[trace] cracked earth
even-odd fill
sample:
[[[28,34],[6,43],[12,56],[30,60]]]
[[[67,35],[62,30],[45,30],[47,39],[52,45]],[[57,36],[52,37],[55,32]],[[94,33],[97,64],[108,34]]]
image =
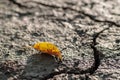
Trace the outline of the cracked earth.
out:
[[[44,79],[53,80],[120,80],[120,5],[120,0],[53,0],[0,0],[0,57],[0,79],[3,80],[40,80]],[[39,41],[46,41],[51,42],[58,46],[62,53],[63,59],[62,63],[56,62],[53,56],[47,55],[39,54],[39,52],[31,48],[25,47],[31,45]],[[85,70],[92,66],[96,57],[94,59],[94,49],[90,48],[92,43],[94,47],[100,54],[100,64],[93,74],[80,74],[80,72],[73,72],[79,70]],[[74,70],[72,72],[68,71],[64,71],[65,68]]]

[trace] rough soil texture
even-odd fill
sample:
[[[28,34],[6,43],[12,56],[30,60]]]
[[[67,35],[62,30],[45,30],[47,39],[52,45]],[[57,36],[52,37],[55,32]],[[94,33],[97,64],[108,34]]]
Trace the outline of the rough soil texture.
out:
[[[90,46],[92,42],[95,35],[100,32],[99,36],[97,38],[97,43],[96,48],[102,53],[100,58],[101,62],[99,67],[94,74],[86,76],[86,74],[72,74],[64,73],[56,75],[51,78],[48,78],[48,80],[120,80],[120,0],[0,0],[0,79],[3,80],[42,80],[46,76],[54,72],[58,72],[67,66],[69,68],[74,68],[76,67],[82,69],[86,69],[90,67],[94,61],[93,55],[93,51]],[[31,45],[39,41],[46,41],[51,42],[58,46],[62,53],[63,58],[64,58],[62,63],[57,63],[53,56],[41,54],[37,51],[31,48],[25,47]]]

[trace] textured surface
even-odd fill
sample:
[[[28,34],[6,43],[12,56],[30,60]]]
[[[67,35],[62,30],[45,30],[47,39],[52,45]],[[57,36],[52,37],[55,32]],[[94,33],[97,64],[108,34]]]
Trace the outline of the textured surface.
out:
[[[120,5],[120,0],[0,0],[0,55],[0,63],[2,70],[0,70],[0,78],[5,78],[11,79],[16,78],[29,80],[30,79],[34,80],[38,80],[45,75],[63,68],[60,64],[58,64],[52,56],[46,55],[41,55],[35,50],[31,48],[24,47],[34,43],[38,41],[47,41],[51,42],[55,44],[62,50],[62,54],[64,59],[63,63],[72,68],[76,61],[80,61],[78,67],[82,69],[86,68],[93,63],[93,58],[92,51],[89,45],[92,41],[94,34],[100,32],[98,31],[105,30],[101,33],[97,39],[98,45],[97,43],[97,48],[103,53],[101,64],[95,74],[88,77],[92,80],[120,80]],[[52,78],[58,80],[62,79],[71,80],[75,79],[84,78],[84,77],[78,75],[72,74],[60,74],[62,75],[57,75]],[[13,64],[6,68],[5,63],[7,63],[6,60],[8,60],[8,63]],[[10,68],[15,67],[15,70]]]

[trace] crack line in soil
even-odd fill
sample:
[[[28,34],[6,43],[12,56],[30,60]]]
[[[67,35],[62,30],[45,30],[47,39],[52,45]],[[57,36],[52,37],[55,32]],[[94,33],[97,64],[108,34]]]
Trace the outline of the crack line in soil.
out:
[[[80,13],[88,17],[92,20],[96,22],[101,22],[106,23],[117,26],[118,27],[120,27],[120,24],[118,24],[115,22],[107,20],[100,20],[95,18],[96,16],[86,13],[83,11],[78,10],[67,6],[61,6],[53,5],[52,3],[52,5],[40,2],[34,1],[28,1],[26,2],[31,2],[42,5],[47,7],[56,8],[62,8],[64,10],[69,10],[74,11],[78,13]]]
[[[16,5],[21,8],[31,8],[20,3],[15,0],[7,0],[10,2]]]
[[[101,22],[106,23],[117,26],[118,27],[120,27],[120,24],[118,24],[115,22],[107,20],[102,20],[96,19],[94,15],[90,15],[90,14],[83,12],[85,11],[80,11],[76,9],[66,6],[62,6],[52,5],[40,2],[34,1],[26,1],[25,3],[31,2],[42,5],[47,7],[56,8],[62,8],[64,10],[69,10],[74,11],[78,13],[80,13],[88,17],[92,20],[96,22]],[[15,0],[8,0],[11,2],[21,8],[27,8],[31,9],[32,8],[25,5],[23,5],[23,4],[18,2]]]
[[[112,26],[108,27],[100,31],[100,32],[93,35],[93,44],[96,45],[97,45],[96,39],[98,38],[100,34],[104,32],[104,31],[109,29],[109,28]]]
[[[95,73],[95,72],[98,68],[100,64],[100,55],[103,53],[101,52],[95,47],[97,44],[96,45],[97,41],[96,41],[100,34],[107,29],[108,29],[110,28],[106,28],[104,29],[99,32],[94,34],[93,37],[93,41],[91,45],[90,45],[93,50],[94,61],[93,65],[89,68],[88,68],[85,70],[81,70],[78,68],[68,68],[70,69],[66,68],[57,72],[53,72],[47,75],[40,79],[45,80],[52,78],[57,75],[64,74],[62,73],[71,74],[77,74],[75,75],[80,74],[85,74],[86,76],[84,77],[88,80],[88,74],[91,75],[94,73]]]
[[[62,70],[61,70],[58,72],[54,72],[47,75],[42,78],[42,80],[44,80],[52,78],[56,75],[63,74],[61,73],[74,74],[90,74],[90,75],[94,73],[98,68],[100,64],[100,56],[101,52],[95,47],[97,44],[96,40],[103,31],[107,29],[107,28],[93,35],[93,43],[91,45],[92,50],[93,48],[94,61],[93,65],[89,68],[85,70],[81,70],[73,69],[74,68],[70,69],[66,68]],[[92,15],[88,14],[83,11],[81,11],[68,7],[66,7],[62,6],[62,7],[54,5],[44,4],[46,3],[37,2],[37,3],[42,5],[45,6],[53,8],[62,8],[63,10],[67,10],[68,9],[82,14],[90,18],[90,19],[95,21],[96,22],[102,22],[117,26],[118,27],[120,27],[120,25],[112,21],[104,20],[102,20],[96,19],[94,15]],[[30,8],[27,6],[23,5],[20,3],[19,3],[15,0],[8,0],[19,7],[26,8]]]

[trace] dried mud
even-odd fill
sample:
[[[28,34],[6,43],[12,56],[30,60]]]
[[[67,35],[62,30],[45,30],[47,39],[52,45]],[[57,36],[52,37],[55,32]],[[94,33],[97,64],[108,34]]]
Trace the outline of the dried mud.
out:
[[[44,0],[0,0],[0,57],[0,79],[5,80],[42,80],[46,76],[54,72],[58,72],[63,69],[67,67],[68,68],[78,68],[84,70],[93,65],[94,59],[93,54],[94,52],[89,45],[93,44],[94,37],[97,37],[96,42],[94,46],[101,52],[100,57],[100,61],[101,61],[100,65],[96,71],[92,75],[86,74],[76,74],[62,73],[55,75],[51,78],[46,78],[49,80],[106,80],[120,80],[120,5],[120,0]],[[41,54],[37,51],[31,48],[25,47],[31,45],[39,41],[46,41],[51,42],[58,46],[62,53],[63,58],[64,58],[62,63],[58,63],[53,56]]]

